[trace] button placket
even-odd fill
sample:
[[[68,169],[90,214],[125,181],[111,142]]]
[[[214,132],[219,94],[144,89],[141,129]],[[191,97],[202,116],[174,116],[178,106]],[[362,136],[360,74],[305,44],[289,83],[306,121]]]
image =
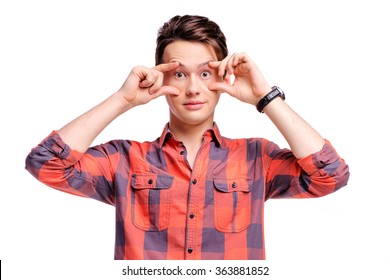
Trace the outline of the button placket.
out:
[[[202,158],[204,151],[206,145],[208,144],[204,140],[196,156],[194,165],[191,172],[191,177],[189,183],[189,205],[187,215],[186,244],[185,249],[186,255],[186,259],[197,259],[201,250],[201,241],[198,237],[200,229],[197,228],[197,223],[198,217],[202,217],[197,215],[198,211],[201,213],[200,207],[202,202],[198,200],[203,196],[202,192],[204,191],[204,179],[205,175],[204,173],[205,165],[204,167],[205,162]]]
[[[196,258],[195,249],[197,246],[195,236],[196,238],[196,225],[197,221],[196,217],[196,213],[198,205],[198,196],[199,188],[196,187],[200,183],[199,179],[191,178],[190,183],[190,202],[191,200],[190,206],[188,210],[187,231],[187,234],[188,238],[186,244],[186,250],[187,258],[190,259]],[[195,175],[196,170],[193,174]]]

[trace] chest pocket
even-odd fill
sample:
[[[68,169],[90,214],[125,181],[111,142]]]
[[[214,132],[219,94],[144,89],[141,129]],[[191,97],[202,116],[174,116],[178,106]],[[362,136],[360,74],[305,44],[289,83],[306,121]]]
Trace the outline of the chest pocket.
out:
[[[217,230],[223,232],[231,233],[243,231],[249,226],[250,220],[251,206],[250,199],[251,181],[245,178],[228,179],[224,178],[214,178],[213,182],[215,187],[214,194],[214,215],[215,225]]]
[[[139,228],[146,231],[160,231],[165,229],[168,227],[169,219],[170,195],[170,190],[173,180],[173,176],[167,174],[145,173],[136,173],[132,175],[131,183],[132,191],[131,201],[132,213],[131,218],[134,225]]]

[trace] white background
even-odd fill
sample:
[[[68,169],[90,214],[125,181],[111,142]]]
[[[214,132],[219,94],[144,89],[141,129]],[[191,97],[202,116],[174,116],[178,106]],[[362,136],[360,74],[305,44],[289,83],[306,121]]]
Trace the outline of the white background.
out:
[[[385,1],[286,1],[123,1],[30,1],[0,1],[0,93],[1,135],[0,254],[4,279],[124,279],[120,269],[129,265],[159,265],[199,267],[237,265],[271,266],[271,279],[350,279],[361,276],[371,279],[389,279],[390,248],[389,212],[389,112],[388,105],[390,67],[389,8]],[[350,166],[351,176],[347,187],[327,197],[308,200],[272,200],[267,202],[265,215],[267,262],[113,262],[114,240],[114,208],[92,200],[75,197],[45,187],[24,170],[24,160],[29,151],[53,130],[57,129],[106,98],[120,87],[134,65],[153,66],[155,42],[158,27],[176,14],[197,14],[207,16],[219,24],[227,37],[230,52],[246,52],[255,60],[269,82],[280,86],[286,93],[288,103],[326,138],[330,140]],[[217,109],[215,118],[223,135],[230,137],[265,137],[285,148],[286,142],[265,115],[261,115],[253,108],[224,94]],[[95,140],[96,144],[116,138],[139,140],[152,140],[159,136],[168,118],[168,108],[163,97],[128,112],[117,119]]]

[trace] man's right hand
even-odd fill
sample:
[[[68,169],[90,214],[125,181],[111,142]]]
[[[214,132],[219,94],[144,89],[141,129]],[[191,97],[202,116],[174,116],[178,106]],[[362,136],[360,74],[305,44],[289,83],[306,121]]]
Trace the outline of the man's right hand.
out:
[[[164,73],[171,71],[175,69],[179,66],[179,62],[170,62],[172,63],[160,64],[152,68],[142,66],[138,66],[134,67],[124,83],[117,93],[121,95],[131,108],[140,105],[145,104],[154,99],[162,95],[172,94],[175,95],[179,95],[180,93],[178,89],[174,87],[170,86],[163,86],[163,81]]]

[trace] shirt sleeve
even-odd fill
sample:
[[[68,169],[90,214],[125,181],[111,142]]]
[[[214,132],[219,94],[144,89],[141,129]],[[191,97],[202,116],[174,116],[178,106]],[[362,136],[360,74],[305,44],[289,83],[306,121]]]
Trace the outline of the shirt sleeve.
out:
[[[291,150],[285,149],[281,149],[272,142],[266,143],[264,151],[267,163],[265,165],[269,168],[266,172],[266,199],[273,198],[303,198],[320,197],[334,192],[347,184],[349,177],[349,167],[345,162],[338,154],[330,142],[326,140],[321,150],[304,158],[299,159],[295,158]]]
[[[112,205],[115,203],[115,193],[113,185],[114,171],[119,161],[118,156],[118,147],[115,142],[105,144],[89,148],[85,153],[81,153],[76,150],[72,150],[61,138],[58,132],[54,131],[37,146],[31,150],[26,159],[26,168],[36,179],[49,186],[58,190],[75,195],[92,198]]]

